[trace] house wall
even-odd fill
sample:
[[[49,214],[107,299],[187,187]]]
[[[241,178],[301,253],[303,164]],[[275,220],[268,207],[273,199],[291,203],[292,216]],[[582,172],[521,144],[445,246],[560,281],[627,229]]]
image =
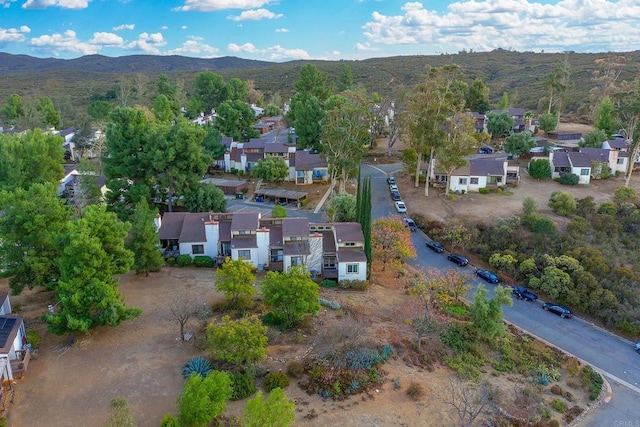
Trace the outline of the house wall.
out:
[[[24,349],[24,343],[26,339],[26,334],[24,325],[24,321],[21,320],[21,324],[17,334],[14,340],[8,355],[10,360],[14,360],[19,358],[19,355],[15,353]]]
[[[257,265],[260,266],[260,265],[264,266],[268,265],[270,256],[269,252],[270,236],[268,229],[259,229],[256,234],[256,239],[258,248],[257,251]]]
[[[627,167],[628,157],[619,157],[620,151],[614,150],[610,150],[609,155],[609,166],[613,173],[618,172],[622,173],[626,173]],[[618,159],[622,159],[623,163],[618,164]]]
[[[11,313],[11,308],[9,296],[7,296],[0,307],[0,315],[10,315]]]
[[[578,183],[581,184],[588,184],[590,183],[591,173],[591,169],[589,168],[573,167],[571,169],[572,173],[579,176],[579,180]],[[583,169],[589,169],[589,173],[586,175],[581,175],[581,170]]]
[[[339,262],[338,265],[338,280],[366,280],[366,262],[348,262],[350,263],[343,262]],[[358,273],[347,273],[347,264],[358,264]]]
[[[207,242],[189,242],[187,243],[179,243],[179,251],[181,255],[186,254],[190,255],[192,259],[197,255],[206,255],[214,257],[217,255],[217,249],[213,252],[207,252]],[[203,245],[205,249],[204,254],[192,254],[192,245]]]
[[[251,264],[256,268],[258,268],[258,249],[256,248],[246,249],[236,249],[232,248],[231,251],[231,258],[234,260],[238,260],[240,259],[239,255],[239,251],[242,250],[248,250],[250,251],[251,259],[245,261]]]
[[[307,258],[307,262],[306,263],[309,270],[315,270],[318,272],[322,272],[322,266],[323,244],[322,235],[318,233],[309,237],[310,254]]]
[[[219,223],[213,221],[205,223],[205,234],[207,241],[204,246],[204,250],[205,254],[215,259],[218,254],[219,230]]]

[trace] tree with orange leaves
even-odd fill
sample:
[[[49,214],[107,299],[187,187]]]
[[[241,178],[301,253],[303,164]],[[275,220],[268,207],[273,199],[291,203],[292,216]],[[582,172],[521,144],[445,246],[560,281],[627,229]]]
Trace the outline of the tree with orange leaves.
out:
[[[373,257],[382,262],[382,270],[384,271],[388,263],[401,264],[410,258],[416,257],[416,251],[411,240],[411,233],[405,226],[402,220],[398,217],[384,217],[375,221],[372,225],[372,239]]]

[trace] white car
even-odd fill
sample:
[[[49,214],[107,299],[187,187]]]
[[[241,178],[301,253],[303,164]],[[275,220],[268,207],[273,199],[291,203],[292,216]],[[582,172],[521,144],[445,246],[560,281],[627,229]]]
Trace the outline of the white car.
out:
[[[390,187],[389,188],[390,192],[399,191],[398,186],[396,184],[392,184],[388,186]]]
[[[405,203],[401,201],[397,201],[394,203],[396,211],[399,213],[406,213],[407,211],[407,209]]]

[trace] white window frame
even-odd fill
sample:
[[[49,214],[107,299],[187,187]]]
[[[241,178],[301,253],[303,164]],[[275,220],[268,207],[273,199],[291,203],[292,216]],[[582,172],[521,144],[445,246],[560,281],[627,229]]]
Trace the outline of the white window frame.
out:
[[[350,264],[346,264],[346,273],[349,274],[358,274],[359,272],[359,264],[357,263],[348,263]]]
[[[590,170],[587,168],[581,168],[580,173],[581,176],[588,176],[590,174]]]
[[[238,258],[241,259],[247,260],[251,260],[251,251],[249,250],[238,250]]]
[[[291,265],[292,267],[296,266],[300,266],[304,265],[304,259],[302,255],[293,255],[295,256],[291,256]]]
[[[467,179],[466,177],[463,177],[459,178],[459,185],[467,185]]]
[[[473,185],[478,185],[479,183],[479,178],[477,177],[471,177],[470,180],[470,184]]]

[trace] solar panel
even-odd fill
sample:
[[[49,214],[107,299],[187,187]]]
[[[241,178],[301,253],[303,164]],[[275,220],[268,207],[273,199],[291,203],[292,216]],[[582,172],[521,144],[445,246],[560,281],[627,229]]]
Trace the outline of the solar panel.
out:
[[[7,343],[7,339],[8,339],[15,324],[17,319],[15,318],[0,318],[0,348],[5,347]]]

